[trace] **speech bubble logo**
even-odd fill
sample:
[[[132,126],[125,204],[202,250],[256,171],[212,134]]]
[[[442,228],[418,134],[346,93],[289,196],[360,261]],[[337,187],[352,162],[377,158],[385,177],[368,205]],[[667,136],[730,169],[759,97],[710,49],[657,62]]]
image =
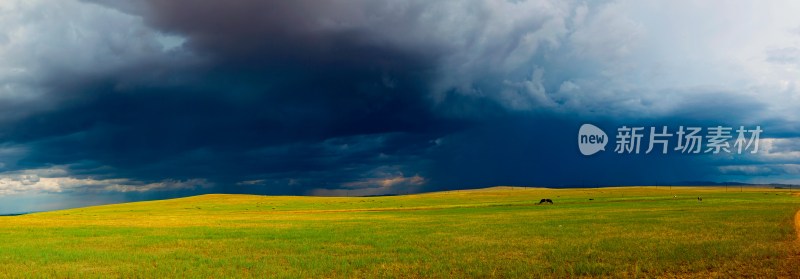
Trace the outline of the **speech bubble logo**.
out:
[[[599,128],[593,125],[589,124],[584,124],[579,128],[578,139],[578,146],[582,154],[587,156],[592,155],[600,151],[604,151],[607,144],[609,140],[605,132]]]

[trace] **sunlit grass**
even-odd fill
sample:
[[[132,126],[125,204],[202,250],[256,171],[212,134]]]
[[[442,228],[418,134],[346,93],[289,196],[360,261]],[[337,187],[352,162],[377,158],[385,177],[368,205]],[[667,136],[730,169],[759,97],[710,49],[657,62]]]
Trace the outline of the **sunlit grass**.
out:
[[[578,277],[582,276],[663,277],[715,276],[732,277],[800,277],[800,251],[794,226],[794,214],[800,207],[800,198],[783,190],[730,188],[640,187],[556,190],[552,189],[499,187],[487,189],[389,197],[276,197],[241,195],[208,195],[170,200],[111,205],[0,218],[0,276],[37,277],[313,277]],[[535,205],[542,198],[553,198],[555,205]]]

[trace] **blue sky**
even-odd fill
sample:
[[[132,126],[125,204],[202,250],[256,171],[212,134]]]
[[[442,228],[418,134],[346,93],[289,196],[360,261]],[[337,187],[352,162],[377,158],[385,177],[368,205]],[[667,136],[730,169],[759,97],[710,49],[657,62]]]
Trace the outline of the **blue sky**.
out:
[[[104,0],[82,1],[7,0],[0,3],[0,196],[5,213],[217,192],[234,193],[313,195],[377,195],[501,185],[551,186],[646,185],[698,181],[735,181],[757,183],[800,183],[800,21],[797,1],[477,1],[254,1]],[[610,150],[586,157],[578,152],[576,137],[580,125],[592,122],[613,137],[618,127],[743,126],[763,128],[758,154],[615,154]]]

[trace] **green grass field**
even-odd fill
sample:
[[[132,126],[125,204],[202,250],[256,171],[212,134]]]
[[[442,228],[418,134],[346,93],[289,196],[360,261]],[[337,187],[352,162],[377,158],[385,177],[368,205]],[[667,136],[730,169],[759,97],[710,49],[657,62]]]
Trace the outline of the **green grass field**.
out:
[[[289,277],[412,277],[466,278],[470,277],[787,277],[800,278],[800,245],[795,227],[795,213],[800,207],[800,197],[785,190],[724,188],[640,187],[586,189],[496,188],[388,197],[279,197],[240,195],[207,195],[169,200],[110,205],[0,218],[0,277],[52,277],[65,278],[118,277]],[[553,198],[555,205],[535,205],[542,198]]]

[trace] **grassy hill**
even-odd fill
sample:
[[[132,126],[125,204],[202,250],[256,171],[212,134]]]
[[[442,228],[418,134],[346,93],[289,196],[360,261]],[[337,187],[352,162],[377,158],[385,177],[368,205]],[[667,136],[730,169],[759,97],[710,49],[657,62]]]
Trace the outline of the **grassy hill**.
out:
[[[0,218],[0,276],[7,277],[289,277],[560,277],[595,276],[654,277],[717,276],[800,277],[800,246],[794,224],[795,213],[800,207],[800,198],[784,190],[745,188],[725,192],[725,188],[659,187],[632,187],[585,189],[497,188],[385,197],[282,197],[242,195],[205,195],[178,199],[108,205]],[[555,205],[535,205],[541,198],[553,198]]]

